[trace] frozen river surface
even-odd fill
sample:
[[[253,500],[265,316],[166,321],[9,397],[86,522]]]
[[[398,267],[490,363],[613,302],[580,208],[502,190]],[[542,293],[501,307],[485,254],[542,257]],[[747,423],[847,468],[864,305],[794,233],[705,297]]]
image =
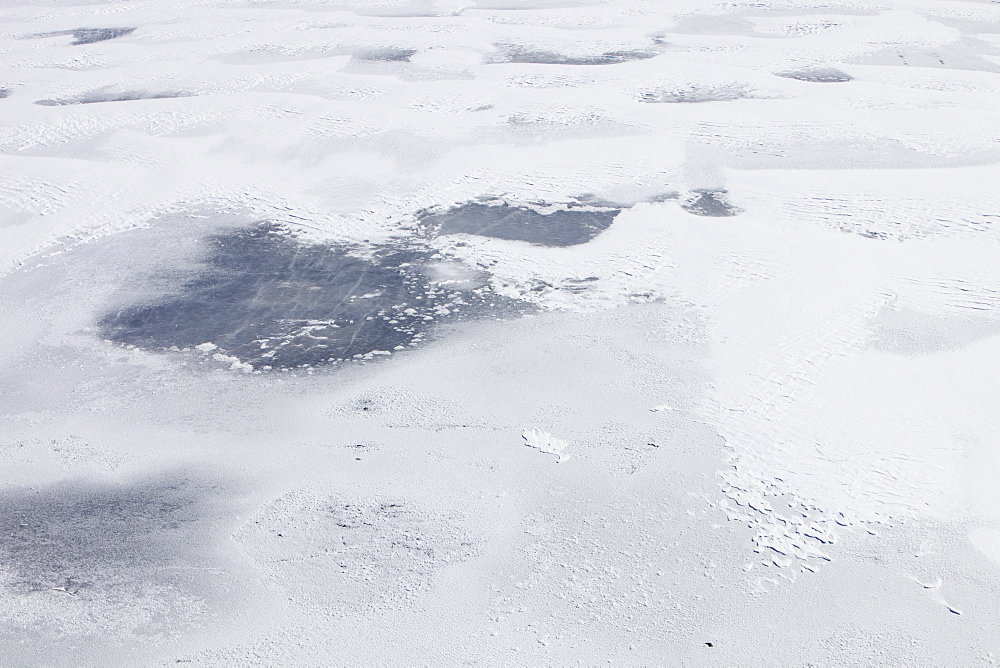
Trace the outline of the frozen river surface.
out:
[[[0,12],[0,665],[27,665],[992,665],[1000,660],[1000,268],[1000,3],[956,0],[711,1],[192,0],[9,0]]]

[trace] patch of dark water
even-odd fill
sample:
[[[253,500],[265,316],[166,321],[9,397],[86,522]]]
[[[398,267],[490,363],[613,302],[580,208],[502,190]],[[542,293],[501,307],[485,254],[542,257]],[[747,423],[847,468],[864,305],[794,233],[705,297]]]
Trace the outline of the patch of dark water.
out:
[[[193,349],[218,360],[248,369],[285,369],[310,367],[354,359],[369,359],[413,346],[428,336],[435,324],[459,319],[517,313],[528,309],[525,304],[492,293],[484,276],[421,245],[389,244],[365,248],[351,245],[303,243],[272,223],[251,226],[208,237],[209,252],[204,267],[176,292],[151,303],[131,305],[105,315],[98,323],[104,339],[152,350]]]
[[[586,243],[611,226],[621,209],[600,209],[582,210],[577,208],[558,210],[548,213],[541,213],[529,207],[513,206],[505,202],[495,203],[470,202],[444,211],[423,211],[418,214],[419,224],[434,234],[449,234],[464,233],[501,239],[524,241],[537,245],[552,246],[570,246]]]

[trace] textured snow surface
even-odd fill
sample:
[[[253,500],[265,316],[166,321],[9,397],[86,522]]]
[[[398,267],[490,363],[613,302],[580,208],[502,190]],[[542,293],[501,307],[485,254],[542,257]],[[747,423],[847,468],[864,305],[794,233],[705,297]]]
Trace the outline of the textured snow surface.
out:
[[[1000,242],[1000,3],[968,0],[676,1],[186,0],[8,2],[0,10],[0,665],[549,665],[620,663],[632,665],[988,665],[1000,660]]]

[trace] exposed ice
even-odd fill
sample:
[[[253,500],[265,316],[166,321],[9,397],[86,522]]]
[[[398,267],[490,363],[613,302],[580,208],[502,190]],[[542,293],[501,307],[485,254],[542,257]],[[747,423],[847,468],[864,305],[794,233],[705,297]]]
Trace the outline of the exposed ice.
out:
[[[134,27],[126,28],[120,27],[118,28],[83,28],[51,32],[35,35],[35,37],[46,37],[70,35],[74,37],[73,45],[84,45],[113,39],[129,35],[137,29]]]
[[[728,217],[738,215],[742,212],[736,207],[726,201],[726,190],[696,190],[691,198],[680,206],[687,211],[696,215],[714,217]]]
[[[70,643],[86,639],[81,657],[110,650],[102,634],[139,637],[190,629],[231,595],[222,592],[235,583],[222,569],[227,561],[214,551],[221,537],[217,532],[221,515],[228,511],[231,494],[203,476],[178,473],[153,478],[124,481],[67,480],[60,483],[5,489],[0,495],[0,600],[4,601],[0,617],[0,644],[6,661],[34,663],[45,654],[34,643],[53,634]]]
[[[659,55],[659,51],[651,50],[615,50],[593,55],[581,56],[573,56],[542,50],[534,50],[524,47],[512,45],[500,45],[500,51],[490,57],[490,62],[498,63],[502,62],[532,64],[573,65],[605,65],[625,63],[631,61],[648,59]]]
[[[464,233],[503,239],[525,241],[542,246],[569,246],[586,243],[611,226],[620,209],[607,208],[577,209],[560,209],[546,213],[524,206],[514,206],[504,202],[479,203],[471,202],[443,211],[424,211],[417,215],[420,224],[436,234],[451,234]]]
[[[60,106],[80,104],[89,104],[107,102],[131,101],[149,99],[168,99],[182,97],[187,94],[176,92],[168,92],[152,93],[145,91],[133,90],[116,92],[102,91],[95,91],[73,98],[48,99],[38,100],[35,104],[46,106]]]
[[[271,223],[215,235],[207,240],[210,251],[205,266],[185,283],[178,294],[166,296],[149,303],[126,306],[104,316],[99,323],[103,336],[111,341],[159,350],[196,348],[206,352],[206,344],[214,345],[212,358],[236,369],[287,369],[355,359],[370,359],[375,355],[416,345],[436,323],[477,315],[518,311],[518,306],[478,283],[470,286],[440,278],[442,257],[432,250],[408,243],[369,247],[298,242]]]
[[[169,559],[180,535],[187,535],[188,523],[198,519],[199,494],[196,487],[185,481],[165,482],[141,486],[111,486],[69,485],[31,490],[7,491],[0,499],[0,535],[0,553],[4,567],[13,574],[7,586],[15,588],[20,594],[49,590],[67,582],[75,583],[73,593],[92,587],[106,587],[119,584],[131,569],[147,569],[152,564]]]
[[[388,47],[384,48],[376,48],[363,50],[354,54],[355,59],[363,61],[409,62],[411,57],[417,53],[417,49],[405,49],[393,47]]]
[[[818,67],[796,70],[789,70],[776,73],[776,76],[809,82],[826,83],[847,82],[853,80],[852,76],[840,70],[829,67]]]

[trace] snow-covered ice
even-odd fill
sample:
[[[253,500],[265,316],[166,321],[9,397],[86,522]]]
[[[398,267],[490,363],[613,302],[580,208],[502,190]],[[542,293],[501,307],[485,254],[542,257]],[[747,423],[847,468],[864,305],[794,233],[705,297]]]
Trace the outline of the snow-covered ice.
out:
[[[1000,269],[1000,3],[975,0],[770,0],[747,2],[615,0],[258,0],[247,2],[173,0],[9,0],[0,9],[0,665],[746,664],[989,665],[1000,659],[995,621],[1000,613]]]

